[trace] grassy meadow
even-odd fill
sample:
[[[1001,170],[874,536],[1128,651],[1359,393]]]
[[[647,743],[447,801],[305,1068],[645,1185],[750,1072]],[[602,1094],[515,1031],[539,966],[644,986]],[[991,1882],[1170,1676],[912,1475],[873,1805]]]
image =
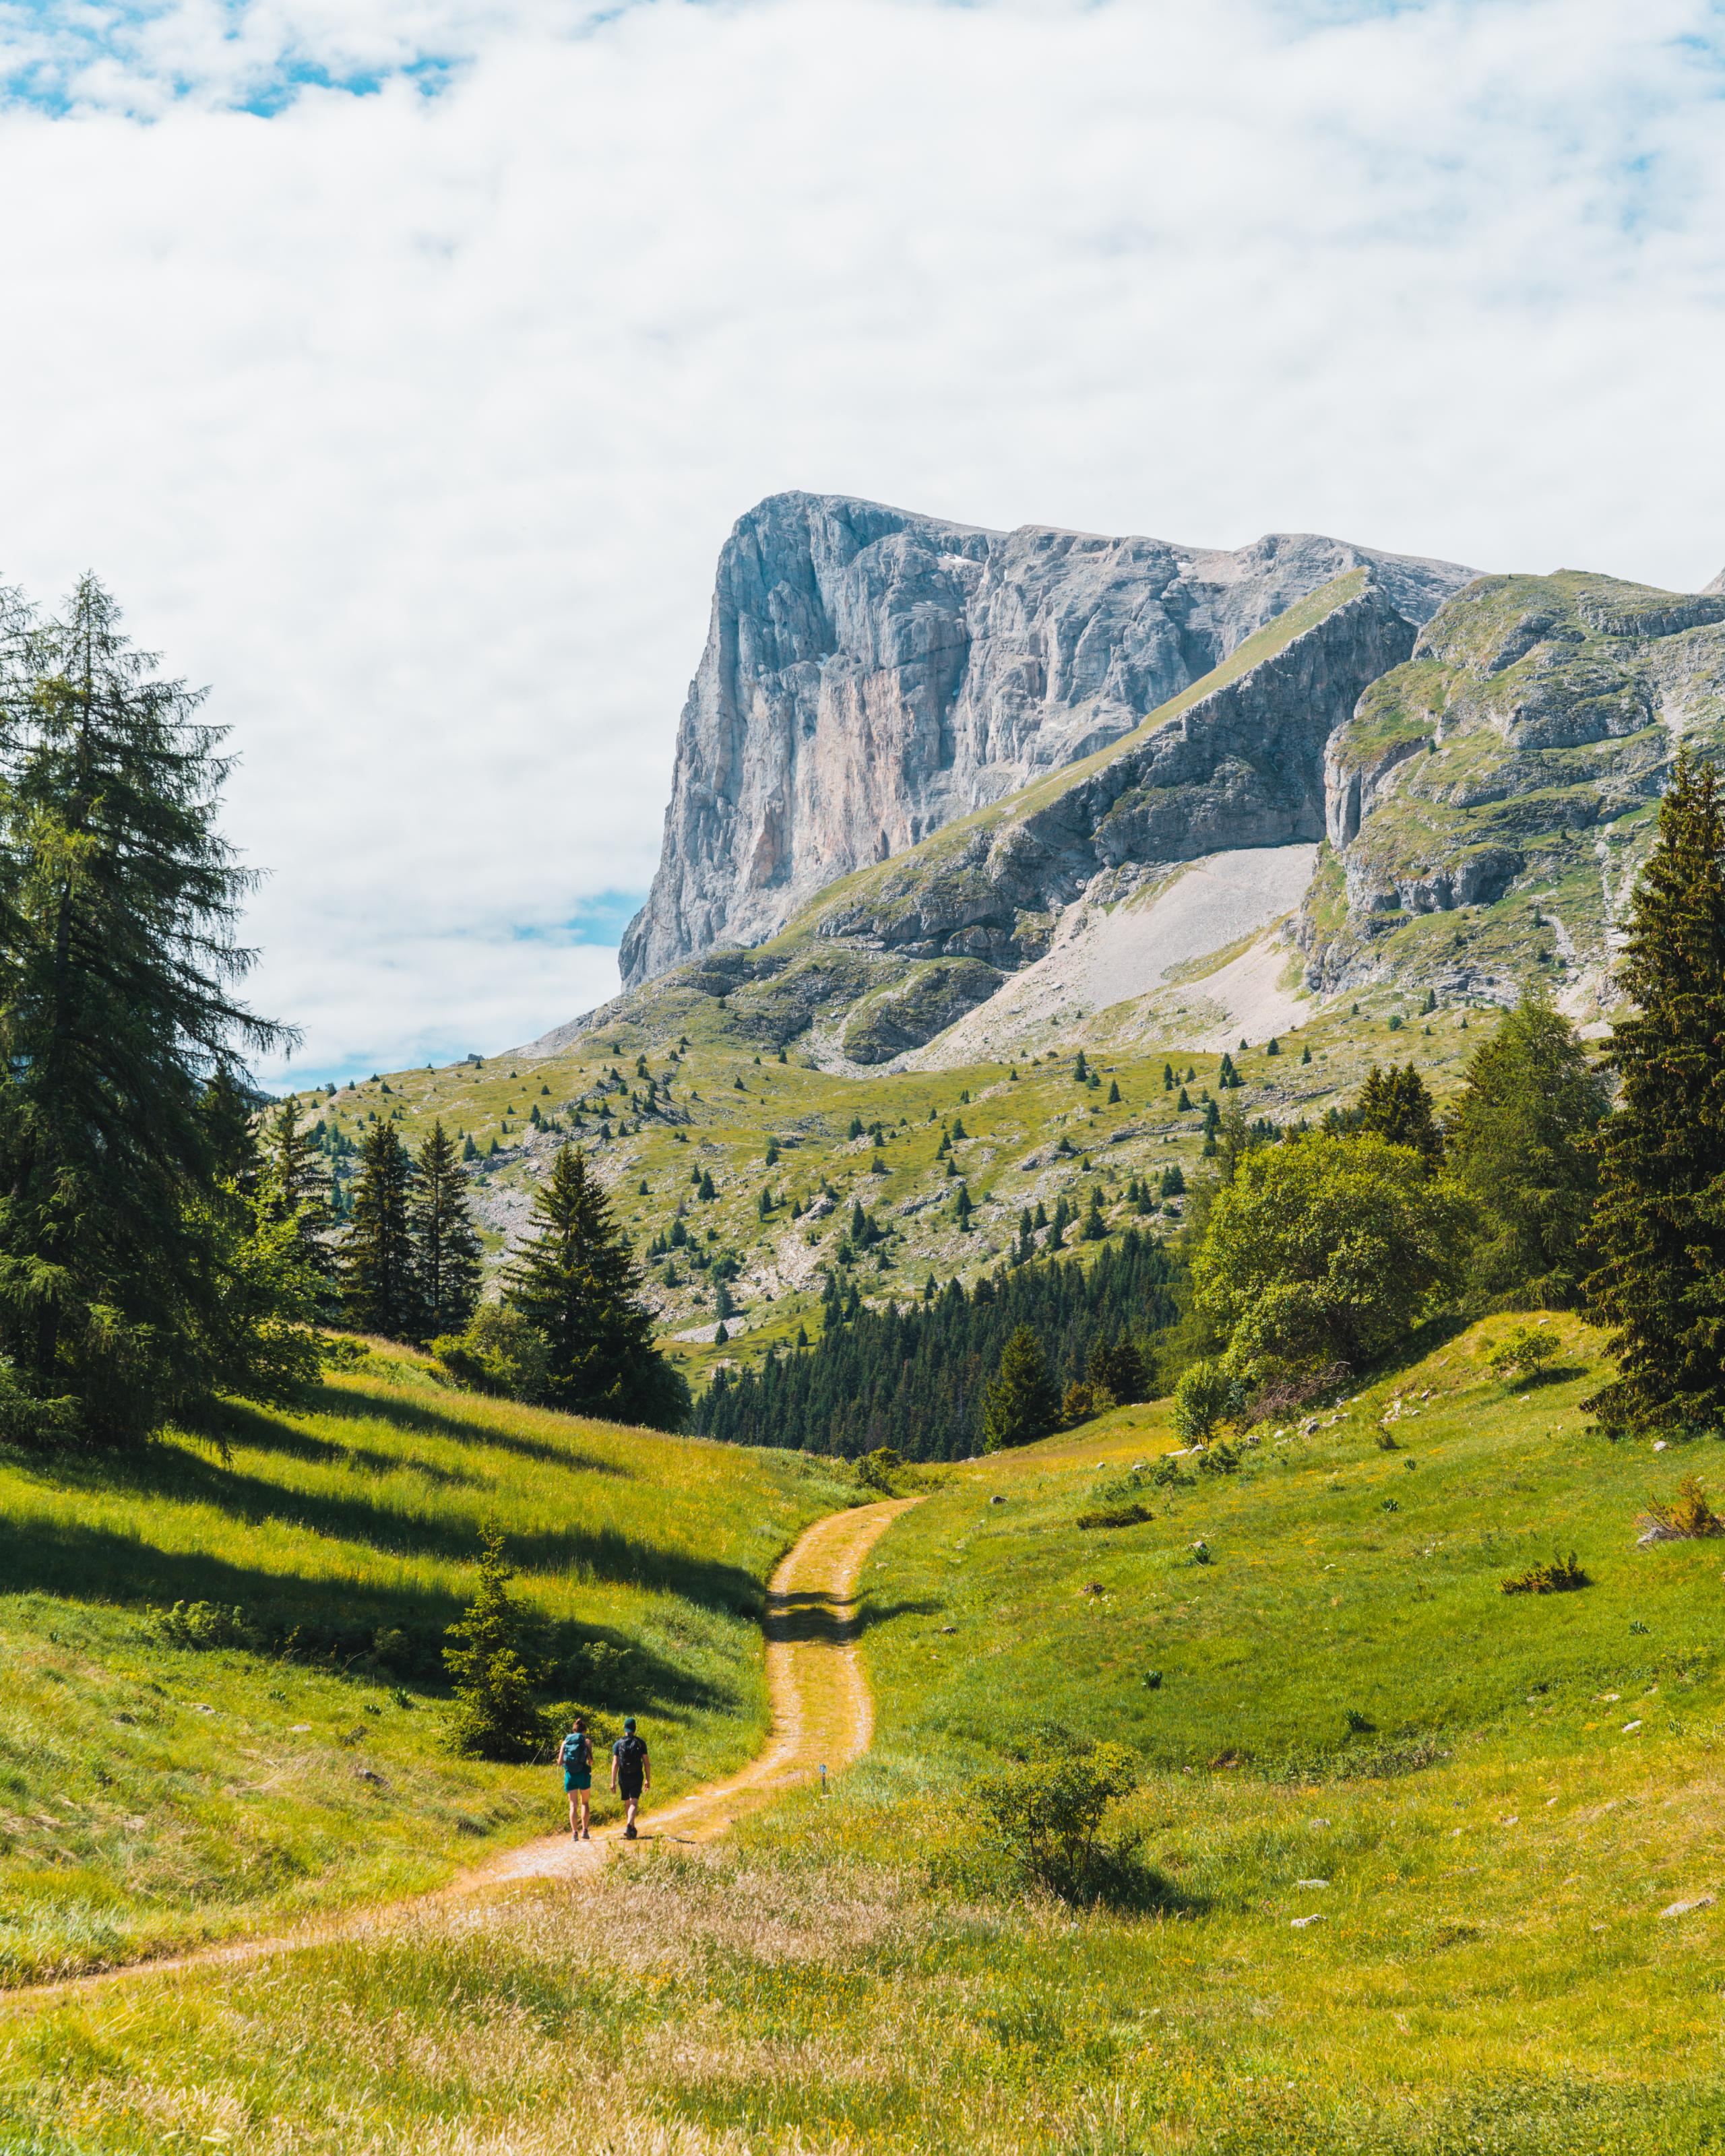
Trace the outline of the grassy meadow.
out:
[[[1198,2151],[1586,2156],[1716,2148],[1725,2125],[1721,1780],[1720,1541],[1635,1547],[1637,1514],[1692,1468],[1715,1481],[1713,1446],[1612,1445],[1590,1431],[1580,1404],[1599,1372],[1594,1337],[1562,1318],[1564,1353],[1549,1381],[1507,1390],[1483,1366],[1502,1319],[1439,1340],[1337,1413],[1240,1449],[1237,1471],[1149,1484],[1150,1521],[1118,1530],[1076,1525],[1141,1459],[1153,1470],[1171,1447],[1162,1407],[1117,1411],[1074,1435],[948,1472],[870,1560],[865,1649],[877,1702],[875,1748],[829,1799],[796,1793],[711,1852],[646,1854],[576,1892],[548,1885],[249,1969],[89,1996],[0,2025],[0,2141],[35,2156],[210,2145],[255,2152],[540,2152],[578,2139],[661,2151]],[[1147,1775],[1119,1816],[1144,1835],[1133,1904],[1081,1909],[988,1888],[966,1785],[1047,1720],[1137,1747]],[[1592,1584],[1563,1595],[1504,1594],[1502,1581],[1572,1548]]]
[[[128,1460],[0,1453],[0,1984],[72,1973],[435,1884],[492,1846],[553,1827],[562,1805],[552,1772],[455,1759],[444,1749],[443,1630],[472,1596],[481,1525],[499,1522],[566,1697],[644,1717],[661,1785],[672,1791],[743,1761],[758,1748],[767,1722],[759,1622],[765,1578],[799,1527],[849,1495],[800,1456],[757,1455],[484,1400],[439,1386],[416,1357],[381,1348],[325,1384],[309,1412],[230,1411],[227,1448],[176,1434]],[[161,1614],[177,1600],[240,1612],[239,1646],[177,1643]]]

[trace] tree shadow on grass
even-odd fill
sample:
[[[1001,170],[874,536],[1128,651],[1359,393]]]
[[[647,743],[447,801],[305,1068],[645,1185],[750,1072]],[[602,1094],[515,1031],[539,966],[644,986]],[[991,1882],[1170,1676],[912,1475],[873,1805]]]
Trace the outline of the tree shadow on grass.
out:
[[[408,1676],[432,1689],[445,1689],[442,1650],[445,1631],[466,1606],[462,1597],[439,1590],[265,1571],[203,1552],[165,1552],[137,1536],[64,1522],[0,1515],[0,1578],[7,1592],[146,1609],[184,1600],[240,1610],[262,1653],[280,1652],[337,1670],[362,1663],[365,1676]],[[732,1711],[737,1703],[729,1688],[683,1669],[618,1629],[559,1620],[539,1626],[550,1691],[579,1690],[571,1674],[597,1666],[609,1671],[607,1684],[644,1713]],[[377,1641],[383,1633],[397,1636],[379,1658]]]
[[[783,1594],[768,1590],[762,1625],[768,1643],[842,1645],[860,1637],[866,1630],[901,1614],[932,1613],[942,1606],[937,1601],[923,1599],[865,1605],[846,1618],[847,1599],[829,1590],[813,1589]]]
[[[395,1558],[429,1558],[465,1564],[478,1557],[479,1522],[475,1517],[402,1511],[378,1504],[357,1490],[292,1490],[213,1457],[177,1447],[150,1447],[138,1453],[93,1459],[87,1455],[31,1462],[39,1479],[64,1487],[130,1491],[143,1498],[167,1496],[210,1506],[248,1527],[275,1522],[330,1540],[354,1543]],[[614,1528],[571,1527],[505,1532],[506,1556],[526,1574],[573,1576],[679,1595],[704,1608],[747,1617],[759,1616],[764,1604],[764,1585],[741,1566],[639,1541]],[[250,1409],[234,1409],[235,1435],[248,1443],[254,1420],[274,1430],[271,1419]]]
[[[468,1445],[488,1447],[572,1472],[593,1474],[619,1479],[634,1479],[635,1471],[623,1463],[585,1454],[574,1447],[495,1428],[471,1419],[454,1408],[445,1409],[421,1400],[404,1399],[393,1391],[363,1391],[326,1386],[319,1389],[314,1412],[335,1420],[383,1420],[401,1430]],[[246,1410],[229,1409],[229,1419]]]

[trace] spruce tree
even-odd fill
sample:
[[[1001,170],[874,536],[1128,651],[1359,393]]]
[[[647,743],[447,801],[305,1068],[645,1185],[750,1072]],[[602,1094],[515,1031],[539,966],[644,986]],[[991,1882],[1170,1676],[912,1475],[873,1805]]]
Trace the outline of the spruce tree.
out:
[[[688,1410],[688,1391],[683,1379],[655,1348],[651,1315],[639,1297],[639,1277],[625,1238],[583,1152],[567,1145],[556,1156],[551,1175],[535,1194],[533,1238],[523,1247],[506,1281],[505,1296],[545,1337],[548,1351],[547,1399],[566,1410],[669,1429],[679,1428]]]
[[[410,1214],[423,1326],[428,1337],[459,1332],[467,1323],[478,1302],[481,1275],[481,1245],[471,1219],[467,1192],[454,1143],[439,1119],[415,1159],[418,1179]]]
[[[1609,1327],[1620,1375],[1589,1402],[1608,1429],[1725,1426],[1725,823],[1715,769],[1681,752],[1661,807],[1657,837],[1633,896],[1619,979],[1634,1006],[1614,1027],[1609,1060],[1621,1078],[1619,1106],[1601,1132],[1599,1199],[1584,1242],[1594,1265],[1583,1284],[1586,1306]]]
[[[157,659],[129,645],[114,601],[92,577],[83,578],[61,619],[39,627],[0,605],[0,703],[8,837],[0,875],[0,1346],[23,1398],[14,1435],[74,1435],[101,1445],[141,1440],[168,1414],[196,1406],[213,1379],[208,1342],[224,1331],[233,1248],[209,1194],[233,1160],[203,1109],[208,1084],[231,1075],[238,1055],[277,1047],[290,1036],[240,1006],[233,990],[252,962],[234,933],[252,877],[237,866],[214,822],[227,766],[218,752],[222,732],[195,721],[199,696],[154,675]]]
[[[303,1125],[297,1101],[289,1098],[264,1119],[261,1151],[273,1180],[271,1206],[273,1216],[292,1222],[301,1260],[320,1279],[333,1280],[336,1265],[330,1240],[334,1225],[329,1178],[321,1152]]]
[[[1429,1169],[1435,1169],[1442,1161],[1444,1142],[1430,1095],[1412,1062],[1403,1067],[1393,1065],[1386,1071],[1372,1065],[1356,1105],[1357,1128],[1378,1134],[1389,1143],[1407,1147],[1419,1153]]]
[[[424,1309],[416,1259],[412,1216],[415,1181],[412,1160],[391,1122],[379,1122],[367,1129],[354,1188],[351,1225],[338,1256],[342,1321],[354,1330],[408,1342],[423,1337]]]
[[[500,1530],[489,1523],[483,1530],[479,1582],[475,1599],[465,1614],[448,1628],[444,1660],[455,1686],[456,1704],[448,1731],[449,1747],[458,1754],[504,1763],[524,1763],[536,1757],[547,1738],[546,1720],[534,1697],[534,1661],[526,1618],[509,1589],[516,1573],[506,1563]]]
[[[985,1391],[983,1411],[984,1449],[993,1450],[1032,1442],[1051,1433],[1060,1425],[1060,1402],[1037,1336],[1029,1325],[1019,1326],[1007,1342],[995,1381]]]

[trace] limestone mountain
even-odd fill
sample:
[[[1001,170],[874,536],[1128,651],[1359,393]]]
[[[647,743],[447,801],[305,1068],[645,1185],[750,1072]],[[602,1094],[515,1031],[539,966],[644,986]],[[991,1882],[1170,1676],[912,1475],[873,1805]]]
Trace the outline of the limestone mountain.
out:
[[[997,532],[843,497],[793,493],[770,497],[741,518],[720,556],[707,644],[683,713],[660,864],[647,903],[623,939],[623,978],[630,987],[718,945],[755,946],[777,933],[814,895],[853,870],[901,853],[960,818],[1124,739],[1156,711],[1224,662],[1251,636],[1338,576],[1364,570],[1380,605],[1416,629],[1472,573],[1453,564],[1402,557],[1312,535],[1272,535],[1235,552],[1029,526]]]

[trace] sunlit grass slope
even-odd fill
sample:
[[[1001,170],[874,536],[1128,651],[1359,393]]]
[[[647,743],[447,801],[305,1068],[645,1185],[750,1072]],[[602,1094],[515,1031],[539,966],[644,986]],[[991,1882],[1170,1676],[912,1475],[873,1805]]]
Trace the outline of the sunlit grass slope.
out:
[[[1079,1529],[1096,1485],[1170,1445],[1159,1410],[1127,1410],[1074,1437],[960,1471],[899,1522],[876,1553],[865,1644],[880,1714],[875,1753],[829,1799],[800,1794],[711,1856],[622,1866],[592,1889],[418,1919],[403,1932],[166,1991],[145,1984],[9,2030],[4,2118],[20,2148],[131,2152],[218,2133],[235,2150],[548,2152],[601,2117],[619,2145],[680,2151],[1261,2152],[1261,2156],[1583,2156],[1717,2148],[1725,2099],[1719,2046],[1722,1954],[1719,1661],[1722,1543],[1635,1547],[1636,1512],[1691,1467],[1725,1478],[1715,1449],[1615,1447],[1588,1432],[1579,1404],[1595,1371],[1592,1337],[1563,1320],[1567,1369],[1521,1398],[1486,1375],[1481,1351],[1504,1320],[1444,1342],[1316,1432],[1249,1449],[1239,1474],[1151,1492],[1152,1522],[1120,1532]],[[945,1866],[972,1829],[965,1781],[1047,1718],[1139,1746],[1149,1779],[1127,1810],[1161,1880],[1159,1911],[1134,1915],[967,1894]],[[1567,1596],[1503,1595],[1500,1582],[1556,1548],[1574,1548],[1594,1584]]]
[[[325,1386],[311,1413],[236,1414],[228,1452],[175,1435],[129,1464],[0,1455],[0,1977],[13,1981],[95,1966],[348,1902],[431,1885],[488,1846],[553,1825],[562,1799],[552,1770],[459,1762],[442,1749],[441,1634],[472,1594],[481,1524],[499,1522],[568,1696],[644,1716],[663,1786],[685,1785],[750,1756],[767,1722],[758,1620],[764,1578],[797,1529],[846,1496],[796,1457],[752,1454],[480,1400],[436,1385],[412,1357],[388,1350]],[[166,1645],[151,1612],[182,1599],[233,1609],[287,1654]]]

